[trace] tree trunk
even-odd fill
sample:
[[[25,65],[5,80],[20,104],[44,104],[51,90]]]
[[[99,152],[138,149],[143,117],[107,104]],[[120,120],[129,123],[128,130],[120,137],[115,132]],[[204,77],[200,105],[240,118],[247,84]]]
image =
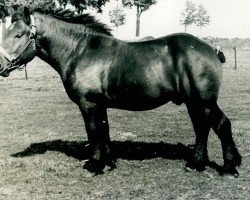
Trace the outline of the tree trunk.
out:
[[[6,30],[6,22],[4,21],[1,23],[2,27],[2,31],[1,35],[2,33],[1,42],[0,40],[1,44],[3,42],[3,38],[5,34]]]
[[[140,17],[141,15],[140,8],[138,5],[137,7],[136,22],[136,37],[139,37],[140,33]]]
[[[199,26],[200,30],[200,38],[202,38],[202,26]]]
[[[185,34],[187,30],[187,26],[185,24]]]
[[[0,46],[2,43],[2,32],[0,35]],[[0,27],[2,31],[2,22],[0,20]]]

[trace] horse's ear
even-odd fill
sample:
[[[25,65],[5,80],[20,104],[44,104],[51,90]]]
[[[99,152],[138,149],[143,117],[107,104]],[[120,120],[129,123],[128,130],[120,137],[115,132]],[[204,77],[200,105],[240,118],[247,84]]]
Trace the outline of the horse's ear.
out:
[[[26,7],[24,7],[23,14],[24,21],[29,25],[30,25],[31,21],[30,16],[30,12],[28,8]]]

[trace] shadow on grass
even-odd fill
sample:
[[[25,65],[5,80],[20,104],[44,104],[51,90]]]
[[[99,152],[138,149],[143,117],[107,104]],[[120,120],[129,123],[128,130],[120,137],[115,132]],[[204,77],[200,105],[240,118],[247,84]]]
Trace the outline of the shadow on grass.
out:
[[[114,157],[129,160],[143,160],[147,159],[160,158],[158,157],[174,160],[184,160],[190,162],[192,158],[193,152],[193,146],[186,146],[180,143],[176,144],[162,143],[164,142],[156,143],[135,142],[127,141],[112,141],[111,146]],[[87,141],[81,141],[83,142],[75,141],[71,141],[53,140],[55,141],[50,141],[32,144],[32,145],[23,151],[10,155],[16,157],[24,157],[36,155],[43,154],[48,151],[55,151],[63,153],[68,156],[73,157],[79,160],[84,160],[89,158],[90,154]],[[208,165],[219,173],[223,172],[222,171],[222,167],[217,164],[213,162],[209,162]]]

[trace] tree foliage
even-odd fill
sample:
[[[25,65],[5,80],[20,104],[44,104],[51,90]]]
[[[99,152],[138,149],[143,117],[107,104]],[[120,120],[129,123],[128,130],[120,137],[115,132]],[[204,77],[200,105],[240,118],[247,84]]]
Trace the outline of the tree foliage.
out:
[[[53,0],[5,0],[5,2],[6,6],[10,7],[23,6],[29,7],[30,9],[39,8],[44,9],[48,9],[55,6],[55,4]]]
[[[57,0],[59,4],[59,6],[65,9],[66,7],[69,2],[70,1],[64,0]]]
[[[198,8],[198,13],[197,11],[195,23],[198,27],[202,28],[204,26],[208,25],[210,22],[210,16],[208,16],[207,11],[203,6],[201,3]]]
[[[122,3],[123,5],[131,8],[131,7],[136,6],[139,11],[140,14],[144,11],[148,10],[150,6],[155,4],[158,2],[155,0],[122,0]]]
[[[109,11],[110,22],[117,28],[120,26],[124,25],[126,20],[126,15],[121,7],[117,6],[116,8],[111,11]]]
[[[184,11],[182,13],[182,18],[180,21],[181,25],[184,25],[185,29],[185,33],[187,29],[187,26],[194,24],[199,27],[200,27],[200,29],[204,26],[208,25],[210,22],[210,16],[208,16],[207,11],[203,6],[201,3],[197,8],[196,4],[191,1],[187,1],[186,3],[186,7]]]
[[[0,15],[1,19],[5,18],[7,16],[17,12],[18,8],[21,7],[27,7],[31,10],[38,8],[47,10],[52,8],[55,7],[55,4],[53,0],[0,0],[0,6],[1,10],[0,11]]]
[[[102,7],[110,0],[58,0],[59,5],[64,8],[69,4],[74,6],[75,7],[77,12],[80,13],[81,13],[88,8],[88,7],[93,8],[97,10],[97,12],[101,13],[102,11]]]
[[[8,15],[7,8],[5,5],[5,1],[4,0],[0,0],[0,18],[1,22],[5,22],[5,17]]]
[[[184,11],[181,13],[182,17],[182,19],[180,21],[181,25],[184,25],[185,29],[185,33],[186,31],[188,26],[193,24],[194,22],[195,24],[196,18],[196,13],[197,9],[195,4],[191,1],[187,1],[186,3],[186,7]]]

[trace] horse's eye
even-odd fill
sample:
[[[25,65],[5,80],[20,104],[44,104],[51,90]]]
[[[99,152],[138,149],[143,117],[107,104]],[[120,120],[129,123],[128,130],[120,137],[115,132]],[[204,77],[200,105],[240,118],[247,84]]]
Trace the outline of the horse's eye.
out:
[[[18,38],[22,37],[19,35],[14,36],[17,38]]]
[[[15,35],[16,38],[20,38],[22,34],[20,33],[22,32],[17,32]]]

